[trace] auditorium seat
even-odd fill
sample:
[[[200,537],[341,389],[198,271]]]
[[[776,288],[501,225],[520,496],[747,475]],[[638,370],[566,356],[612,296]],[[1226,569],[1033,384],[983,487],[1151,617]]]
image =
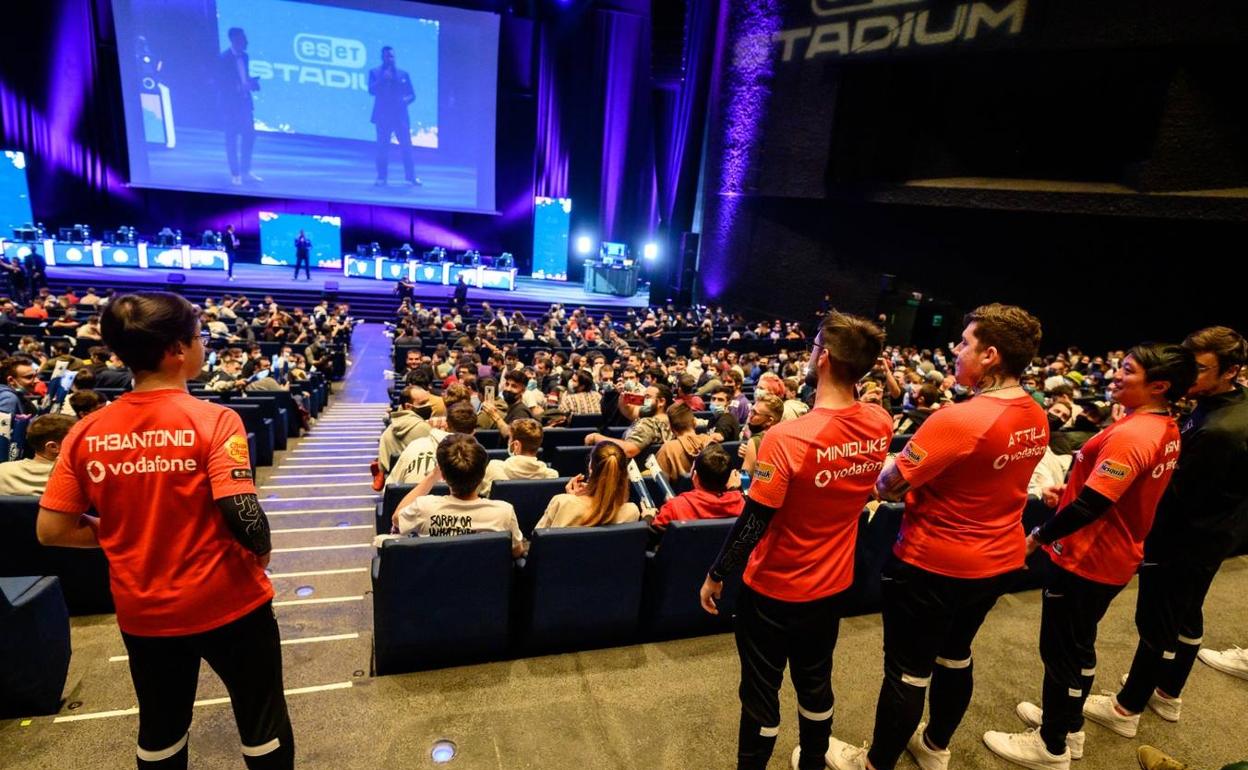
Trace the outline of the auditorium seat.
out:
[[[584,446],[586,437],[595,431],[593,427],[586,428],[547,428],[543,430],[541,446],[543,453],[550,453],[555,447],[568,446]]]
[[[897,434],[892,437],[889,448],[889,454],[895,454],[902,451],[914,434]]]
[[[491,499],[503,501],[513,504],[522,532],[526,538],[531,536],[534,527],[544,513],[551,499],[556,495],[564,492],[569,479],[565,477],[549,479],[529,480],[502,480],[494,482],[490,494]]]
[[[740,573],[726,582],[719,606],[720,615],[714,616],[702,610],[699,599],[699,591],[736,519],[709,519],[674,522],[667,527],[656,552],[648,556],[644,582],[642,609],[642,630],[646,637],[659,639],[730,631],[732,614],[740,584]]]
[[[14,576],[0,578],[0,719],[53,714],[58,711],[67,676],[71,653],[69,617],[57,577]]]
[[[380,675],[493,659],[504,655],[508,647],[512,572],[511,541],[508,533],[492,532],[455,537],[435,538],[407,538],[385,542],[372,563],[375,672]]]
[[[550,453],[548,463],[563,477],[573,476],[587,472],[587,463],[592,447],[584,446],[564,446],[554,448]]]
[[[520,571],[517,598],[517,638],[520,649],[527,653],[628,644],[637,636],[646,546],[650,530],[644,522],[590,528],[557,528],[536,530],[533,534],[526,566]]]
[[[739,451],[742,441],[733,441],[731,442],[723,442],[721,445],[724,450],[729,453],[730,458],[732,458],[732,468],[739,470],[742,468],[744,458],[739,456]]]
[[[109,581],[109,566],[102,550],[45,546],[39,543],[35,532],[40,499],[33,496],[0,496],[0,578],[32,574],[56,576],[61,580],[58,592],[62,594],[71,615],[111,614],[114,610]]]
[[[586,428],[597,429],[600,425],[602,421],[602,414],[574,414],[570,416],[568,427],[573,428]]]
[[[253,404],[246,404],[235,402],[231,402],[224,405],[239,414],[247,432],[255,434],[256,441],[255,454],[255,464],[261,466],[272,466],[273,462],[274,442],[274,430],[273,421],[264,417],[260,406]]]
[[[1039,588],[1046,583],[1051,574],[1052,565],[1047,555],[1038,548],[1027,560],[1027,569],[1018,574],[1016,583],[1011,590],[1018,591]],[[1029,496],[1022,514],[1022,528],[1024,536],[1034,528],[1043,525],[1057,512],[1048,506],[1040,499]]]
[[[847,601],[846,615],[866,614],[879,611],[881,600],[880,572],[891,553],[899,531],[904,508],[901,503],[881,503],[872,515],[867,508],[860,514],[855,554],[854,579]]]

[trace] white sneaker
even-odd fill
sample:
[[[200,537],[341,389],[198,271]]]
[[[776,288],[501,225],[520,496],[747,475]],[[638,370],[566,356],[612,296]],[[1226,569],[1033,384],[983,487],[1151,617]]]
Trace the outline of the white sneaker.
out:
[[[1053,755],[1047,749],[1038,732],[1033,729],[1020,733],[1009,733],[994,731],[985,732],[982,740],[991,751],[1006,760],[1033,770],[1069,770],[1071,759],[1068,747],[1061,755]]]
[[[1016,713],[1022,722],[1029,727],[1038,729],[1042,723],[1043,709],[1039,706],[1030,702],[1020,702],[1016,708]],[[1079,760],[1083,757],[1086,732],[1082,731],[1067,734],[1066,741],[1072,760]]]
[[[856,747],[834,737],[830,737],[828,750],[825,756],[825,765],[833,770],[866,770],[866,746]]]
[[[1125,716],[1118,711],[1116,697],[1110,693],[1102,695],[1090,695],[1084,704],[1082,714],[1088,719],[1104,726],[1121,736],[1129,738],[1135,737],[1138,729],[1139,714]]]
[[[1161,694],[1156,688],[1149,698],[1148,707],[1164,720],[1171,722],[1179,722],[1182,702],[1181,697],[1170,698]],[[1120,681],[1125,686],[1129,676],[1128,674],[1123,674]]]
[[[1237,647],[1222,651],[1217,651],[1209,649],[1201,649],[1198,654],[1199,659],[1207,665],[1219,671],[1239,678],[1248,680],[1248,651]]]
[[[912,735],[907,744],[906,749],[911,755],[922,770],[947,770],[951,754],[948,749],[938,750],[929,746],[924,738],[926,723],[920,723],[916,732]]]

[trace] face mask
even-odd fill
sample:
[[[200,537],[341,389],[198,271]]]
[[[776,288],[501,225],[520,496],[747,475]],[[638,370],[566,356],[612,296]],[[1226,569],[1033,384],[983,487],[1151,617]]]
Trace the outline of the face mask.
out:
[[[1048,423],[1051,432],[1056,432],[1060,430],[1064,424],[1064,421],[1053,415],[1048,415]]]
[[[650,398],[646,398],[639,411],[640,417],[651,417],[656,414],[656,410],[654,400]]]
[[[503,396],[505,403],[509,406],[514,405],[519,399],[519,394],[512,391],[503,391]]]
[[[536,379],[529,379],[527,383],[527,390],[533,391],[538,389],[538,384]]]
[[[427,420],[432,417],[433,407],[429,405],[421,405],[413,408],[413,412],[422,419]]]
[[[726,406],[712,401],[709,405],[709,409],[712,413],[716,414],[720,414],[726,411]]]

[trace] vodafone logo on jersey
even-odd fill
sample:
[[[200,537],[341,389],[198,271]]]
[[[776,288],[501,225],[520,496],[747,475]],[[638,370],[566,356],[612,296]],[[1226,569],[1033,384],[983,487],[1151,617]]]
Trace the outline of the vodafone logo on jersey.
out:
[[[131,476],[153,474],[193,472],[200,466],[195,459],[167,458],[158,455],[154,457],[141,457],[131,461],[108,463],[92,460],[86,464],[86,471],[90,481],[97,484],[102,482],[108,476]]]
[[[90,460],[86,466],[86,471],[89,478],[93,483],[99,483],[106,476],[106,471],[103,463],[95,460]]]

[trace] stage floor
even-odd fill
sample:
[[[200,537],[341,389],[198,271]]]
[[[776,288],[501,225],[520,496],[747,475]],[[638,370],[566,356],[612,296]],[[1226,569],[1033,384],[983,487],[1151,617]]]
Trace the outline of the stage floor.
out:
[[[311,282],[305,279],[292,280],[293,268],[240,263],[234,267],[234,282],[228,282],[224,273],[210,270],[175,271],[187,278],[182,287],[221,288],[222,292],[266,292],[300,290],[321,291],[327,281],[337,281],[340,294],[394,296],[395,283],[344,276],[340,270],[313,269]],[[517,276],[515,291],[469,288],[469,301],[475,303],[484,300],[501,302],[522,301],[598,307],[638,308],[648,306],[648,294],[644,290],[630,298],[586,293],[580,284],[538,280]],[[91,286],[98,288],[122,283],[132,285],[150,284],[168,286],[167,278],[171,271],[162,269],[112,268],[49,266],[47,275],[58,282],[70,282],[80,292]],[[418,301],[446,302],[454,291],[452,286],[417,284],[414,291]]]

